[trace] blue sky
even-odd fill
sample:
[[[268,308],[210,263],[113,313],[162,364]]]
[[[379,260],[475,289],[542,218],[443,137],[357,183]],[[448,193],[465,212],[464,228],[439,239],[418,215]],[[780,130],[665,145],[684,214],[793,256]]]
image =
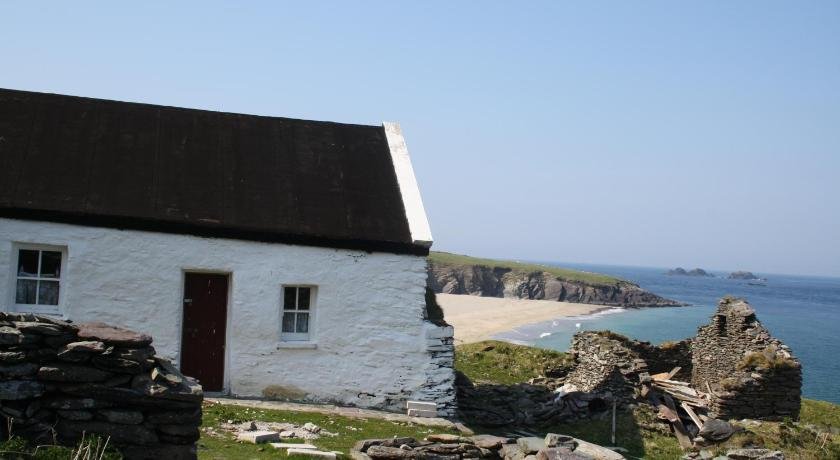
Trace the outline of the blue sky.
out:
[[[146,2],[141,6],[117,6],[115,2],[0,2],[0,83],[2,87],[248,113],[371,124],[393,119],[403,125],[438,249],[491,257],[653,266],[678,266],[840,276],[840,2],[711,1],[695,2],[266,2]]]

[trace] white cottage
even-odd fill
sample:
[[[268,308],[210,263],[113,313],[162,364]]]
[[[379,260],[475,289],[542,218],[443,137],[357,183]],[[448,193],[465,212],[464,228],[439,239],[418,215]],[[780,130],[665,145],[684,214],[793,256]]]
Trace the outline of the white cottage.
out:
[[[216,112],[0,89],[0,306],[3,310],[57,315],[76,322],[102,321],[153,334],[158,353],[176,360],[185,374],[197,377],[206,389],[235,395],[319,401],[401,410],[408,399],[437,402],[440,415],[451,415],[454,407],[451,328],[429,322],[425,300],[426,260],[432,238],[404,140],[399,125],[365,126]]]

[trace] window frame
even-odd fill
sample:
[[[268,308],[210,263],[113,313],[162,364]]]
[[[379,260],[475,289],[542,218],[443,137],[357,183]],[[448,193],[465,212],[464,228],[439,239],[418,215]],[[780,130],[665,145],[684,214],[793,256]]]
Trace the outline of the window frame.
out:
[[[281,343],[301,344],[312,343],[314,340],[314,326],[317,292],[317,286],[309,284],[282,284],[280,291],[279,339]],[[307,332],[283,332],[283,319],[286,313],[295,313],[295,325],[297,325],[297,314],[304,312],[308,314]],[[285,300],[286,289],[295,288],[296,292],[295,309],[286,309]],[[309,288],[309,304],[308,309],[304,310],[298,308],[299,304],[300,288]]]
[[[65,246],[35,243],[15,242],[12,245],[12,252],[10,272],[10,304],[14,312],[39,314],[55,316],[61,316],[65,302],[67,277],[67,247]],[[20,279],[58,281],[58,305],[35,304],[22,304],[17,302],[17,282]],[[41,255],[43,251],[56,252],[61,254],[60,267],[60,273],[58,278],[40,277]],[[38,268],[39,272],[37,276],[18,276],[18,268],[21,250],[39,251]],[[38,294],[36,290],[36,299]]]

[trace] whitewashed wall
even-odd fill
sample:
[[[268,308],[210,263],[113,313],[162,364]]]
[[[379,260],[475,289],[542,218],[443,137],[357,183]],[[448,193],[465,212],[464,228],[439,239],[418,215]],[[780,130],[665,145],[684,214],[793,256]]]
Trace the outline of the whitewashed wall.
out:
[[[75,322],[101,321],[152,334],[157,353],[177,361],[180,347],[184,271],[197,270],[231,273],[227,339],[226,386],[233,395],[262,396],[265,390],[296,398],[401,410],[407,398],[422,397],[442,372],[429,353],[427,336],[435,336],[434,327],[422,319],[424,307],[425,258],[416,256],[263,243],[136,231],[130,231],[0,218],[0,307],[7,311],[13,303],[13,243],[38,243],[67,247],[67,264],[62,270],[62,314]],[[317,349],[283,349],[279,340],[280,325],[281,285],[298,283],[318,285],[312,332]]]

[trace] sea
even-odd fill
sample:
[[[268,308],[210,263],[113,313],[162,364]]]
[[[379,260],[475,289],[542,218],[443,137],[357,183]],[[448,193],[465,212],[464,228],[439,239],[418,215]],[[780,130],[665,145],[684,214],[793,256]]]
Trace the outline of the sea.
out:
[[[682,339],[694,336],[700,326],[708,323],[720,298],[729,295],[745,298],[755,310],[758,318],[770,332],[791,347],[803,365],[803,397],[840,403],[840,278],[754,273],[767,281],[762,283],[726,279],[728,273],[710,272],[715,277],[698,277],[666,275],[667,269],[601,265],[556,263],[540,262],[545,264],[607,274],[636,283],[645,289],[661,296],[690,304],[686,307],[629,309],[611,308],[592,315],[567,318],[524,326],[497,336],[496,338],[554,350],[567,351],[572,335],[579,330],[610,330],[632,338],[657,344],[665,341]]]

